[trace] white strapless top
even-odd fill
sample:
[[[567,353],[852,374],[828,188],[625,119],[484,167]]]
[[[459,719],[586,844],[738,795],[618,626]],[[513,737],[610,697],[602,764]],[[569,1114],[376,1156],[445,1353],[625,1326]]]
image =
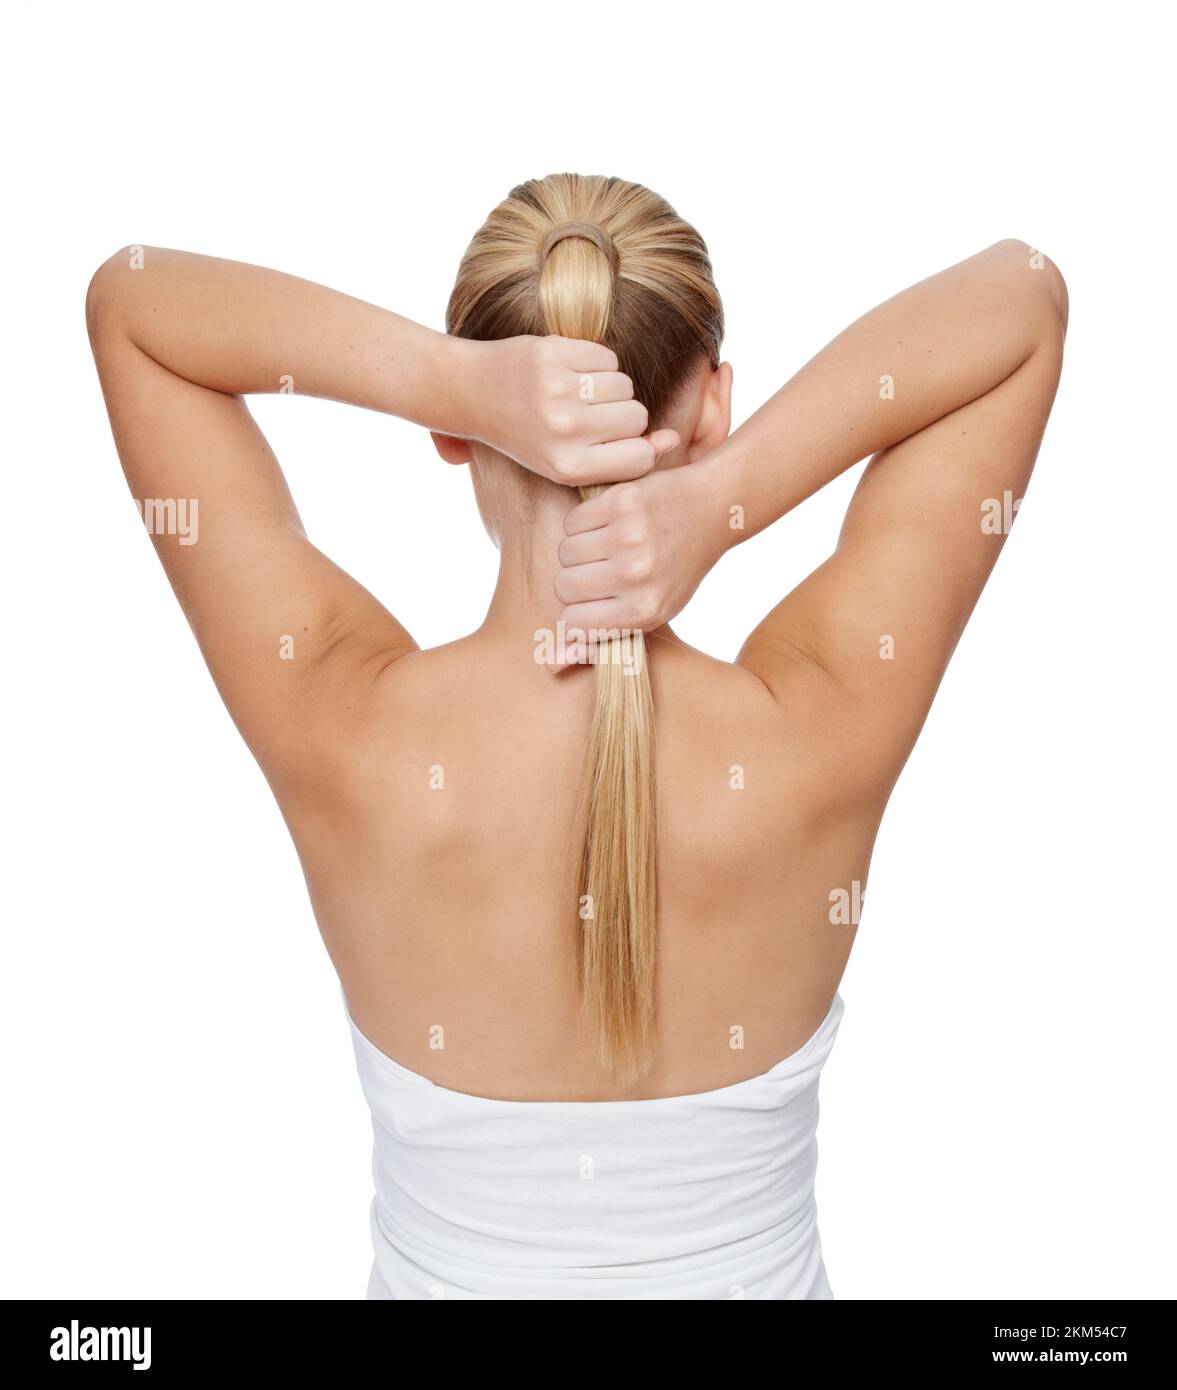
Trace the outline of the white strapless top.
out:
[[[823,1022],[803,1047],[760,1076],[710,1091],[669,1098],[595,1102],[521,1102],[482,1098],[441,1087],[390,1059],[359,1031],[346,1007],[360,1079],[373,1118],[375,1191],[370,1222],[375,1254],[367,1290],[368,1299],[830,1299],[832,1295],[822,1260],[814,1194],[819,1078],[842,1018],[843,1002],[837,993]]]

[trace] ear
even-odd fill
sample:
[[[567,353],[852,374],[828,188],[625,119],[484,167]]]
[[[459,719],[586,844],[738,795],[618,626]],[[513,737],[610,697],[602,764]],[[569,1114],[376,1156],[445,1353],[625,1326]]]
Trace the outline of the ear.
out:
[[[444,462],[454,465],[468,465],[473,461],[470,441],[430,431],[431,438],[439,455]]]
[[[686,462],[692,463],[713,451],[729,436],[731,425],[731,399],[733,371],[730,363],[722,362],[708,375],[697,425],[686,452]]]

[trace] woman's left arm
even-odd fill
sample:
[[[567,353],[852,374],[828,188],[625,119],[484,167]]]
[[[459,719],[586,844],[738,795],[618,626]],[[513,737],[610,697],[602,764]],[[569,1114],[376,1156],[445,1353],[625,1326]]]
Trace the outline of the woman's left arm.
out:
[[[376,677],[415,643],[377,600],[309,543],[277,462],[241,397],[285,391],[330,398],[394,414],[440,432],[483,440],[547,476],[573,483],[641,476],[654,462],[659,439],[643,439],[646,418],[608,348],[539,336],[479,344],[453,338],[325,287],[263,268],[170,250],[135,247],[109,258],[94,275],[85,301],[91,342],[117,448],[136,503],[229,712],[276,789],[317,788],[319,771],[337,764],[350,719],[357,728]]]

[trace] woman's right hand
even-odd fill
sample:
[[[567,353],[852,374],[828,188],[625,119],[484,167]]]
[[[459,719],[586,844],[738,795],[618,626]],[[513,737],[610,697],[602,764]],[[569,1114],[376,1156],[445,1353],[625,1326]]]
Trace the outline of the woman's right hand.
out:
[[[645,406],[634,400],[631,379],[619,372],[616,354],[601,344],[552,336],[520,336],[492,341],[452,340],[460,346],[460,388],[465,398],[463,436],[483,441],[539,475],[564,486],[577,487],[631,480],[649,473],[659,456],[678,444],[677,432],[663,428],[644,435],[649,420]]]
[[[562,655],[555,652],[548,664],[553,671],[589,661],[594,632],[654,631],[682,610],[703,578],[736,538],[729,525],[729,513],[719,481],[722,476],[721,459],[714,453],[704,460],[654,472],[639,480],[611,488],[576,505],[564,519],[565,536],[558,547],[555,592],[564,607],[558,616],[569,636]]]

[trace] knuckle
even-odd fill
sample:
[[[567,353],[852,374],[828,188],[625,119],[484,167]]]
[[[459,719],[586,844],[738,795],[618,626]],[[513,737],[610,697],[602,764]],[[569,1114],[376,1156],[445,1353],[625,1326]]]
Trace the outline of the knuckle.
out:
[[[630,483],[620,483],[613,488],[610,494],[613,508],[618,515],[631,516],[639,509],[641,502],[639,490]]]
[[[635,478],[647,476],[656,461],[656,455],[649,439],[636,437],[632,440],[633,450],[632,459]]]
[[[657,614],[657,605],[654,596],[647,591],[643,591],[633,597],[630,607],[631,621],[632,626],[643,629],[653,625]]]
[[[646,408],[639,401],[628,399],[616,405],[618,421],[623,424],[626,431],[632,437],[634,445],[647,443],[643,437],[647,416]]]
[[[554,468],[559,480],[569,485],[579,485],[583,483],[589,467],[580,450],[572,447],[564,447],[556,451]]]
[[[623,565],[623,576],[629,583],[642,583],[651,577],[654,567],[653,558],[647,553],[642,552],[628,557]]]

